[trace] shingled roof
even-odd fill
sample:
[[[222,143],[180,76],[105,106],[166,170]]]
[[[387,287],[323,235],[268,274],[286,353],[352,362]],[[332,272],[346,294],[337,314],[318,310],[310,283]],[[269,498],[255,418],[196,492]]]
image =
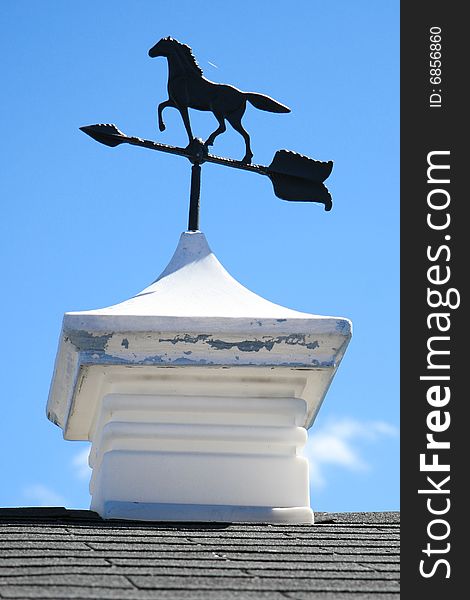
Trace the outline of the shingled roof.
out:
[[[115,599],[144,600],[153,599],[262,600],[331,600],[379,598],[383,600],[399,597],[399,513],[315,513],[315,525],[273,525],[104,521],[93,512],[60,508],[14,508],[0,510],[0,598]]]

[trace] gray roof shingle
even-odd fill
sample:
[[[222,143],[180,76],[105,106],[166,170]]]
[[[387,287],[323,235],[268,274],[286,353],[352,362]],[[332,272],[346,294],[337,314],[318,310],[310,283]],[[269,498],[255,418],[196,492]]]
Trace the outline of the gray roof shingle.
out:
[[[62,599],[199,600],[331,600],[379,598],[385,600],[399,598],[399,513],[315,513],[315,525],[280,525],[103,521],[94,512],[54,508],[25,508],[21,509],[0,509],[0,598]]]

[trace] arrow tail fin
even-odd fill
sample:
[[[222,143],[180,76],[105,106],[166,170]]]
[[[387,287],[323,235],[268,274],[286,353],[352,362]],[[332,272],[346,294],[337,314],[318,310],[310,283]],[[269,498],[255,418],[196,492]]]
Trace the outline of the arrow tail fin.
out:
[[[305,179],[274,173],[267,173],[273,185],[275,195],[280,199],[288,201],[315,202],[323,204],[326,211],[332,210],[332,197],[325,185],[319,182],[313,182]]]
[[[276,153],[267,173],[272,182],[276,196],[284,200],[291,201],[318,202],[323,204],[328,212],[332,207],[332,198],[323,181],[327,179],[333,169],[333,162],[318,161],[294,152],[280,149]]]
[[[328,178],[332,171],[333,165],[333,161],[318,161],[292,151],[284,150],[278,150],[275,155],[273,160],[269,168],[275,172],[304,178],[318,182],[323,182]]]

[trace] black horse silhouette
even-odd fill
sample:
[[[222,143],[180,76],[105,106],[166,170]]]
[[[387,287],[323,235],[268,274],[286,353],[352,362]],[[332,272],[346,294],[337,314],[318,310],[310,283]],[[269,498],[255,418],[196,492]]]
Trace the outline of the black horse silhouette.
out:
[[[253,156],[250,145],[250,139],[249,135],[242,125],[241,120],[245,112],[247,99],[254,107],[262,110],[277,113],[286,113],[291,111],[288,107],[263,94],[241,91],[230,85],[214,83],[203,77],[203,73],[194,56],[190,47],[170,37],[162,39],[147,52],[151,58],[161,56],[168,58],[168,91],[169,99],[158,105],[158,122],[160,131],[165,131],[165,126],[162,116],[163,108],[172,107],[179,109],[191,145],[193,138],[189,117],[188,108],[204,111],[212,111],[219,124],[218,128],[206,139],[205,146],[213,145],[215,138],[226,130],[225,119],[230,123],[233,128],[244,137],[247,152],[241,162],[250,163]]]

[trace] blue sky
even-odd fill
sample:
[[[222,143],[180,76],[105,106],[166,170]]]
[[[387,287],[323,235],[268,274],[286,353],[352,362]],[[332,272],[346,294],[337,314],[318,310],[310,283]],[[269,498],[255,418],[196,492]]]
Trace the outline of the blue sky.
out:
[[[180,116],[171,108],[165,114],[167,130],[161,134],[156,127],[156,105],[166,99],[167,61],[147,57],[148,48],[168,34],[191,46],[208,79],[269,95],[292,108],[290,115],[275,115],[249,107],[242,121],[251,135],[255,163],[270,164],[276,149],[285,148],[336,163],[327,184],[333,196],[333,210],[326,213],[321,205],[277,200],[267,178],[206,164],[202,174],[201,227],[217,257],[233,276],[251,290],[272,301],[297,310],[352,319],[354,336],[313,428],[306,453],[312,460],[312,507],[318,511],[397,510],[399,504],[399,1],[300,0],[289,5],[278,0],[234,3],[160,0],[80,2],[4,0],[0,9],[0,43],[3,63],[2,126],[2,214],[0,232],[3,283],[0,304],[3,328],[0,361],[3,417],[1,422],[2,464],[0,506],[53,505],[88,508],[87,443],[63,441],[61,430],[45,419],[45,408],[63,312],[105,307],[130,297],[151,283],[166,265],[187,222],[189,167],[184,159],[127,146],[111,149],[97,144],[78,130],[81,125],[111,121],[126,133],[181,146],[187,142]],[[230,129],[217,139],[213,153],[238,158],[244,155],[242,137]],[[212,114],[192,112],[193,132],[204,139],[215,127]]]

